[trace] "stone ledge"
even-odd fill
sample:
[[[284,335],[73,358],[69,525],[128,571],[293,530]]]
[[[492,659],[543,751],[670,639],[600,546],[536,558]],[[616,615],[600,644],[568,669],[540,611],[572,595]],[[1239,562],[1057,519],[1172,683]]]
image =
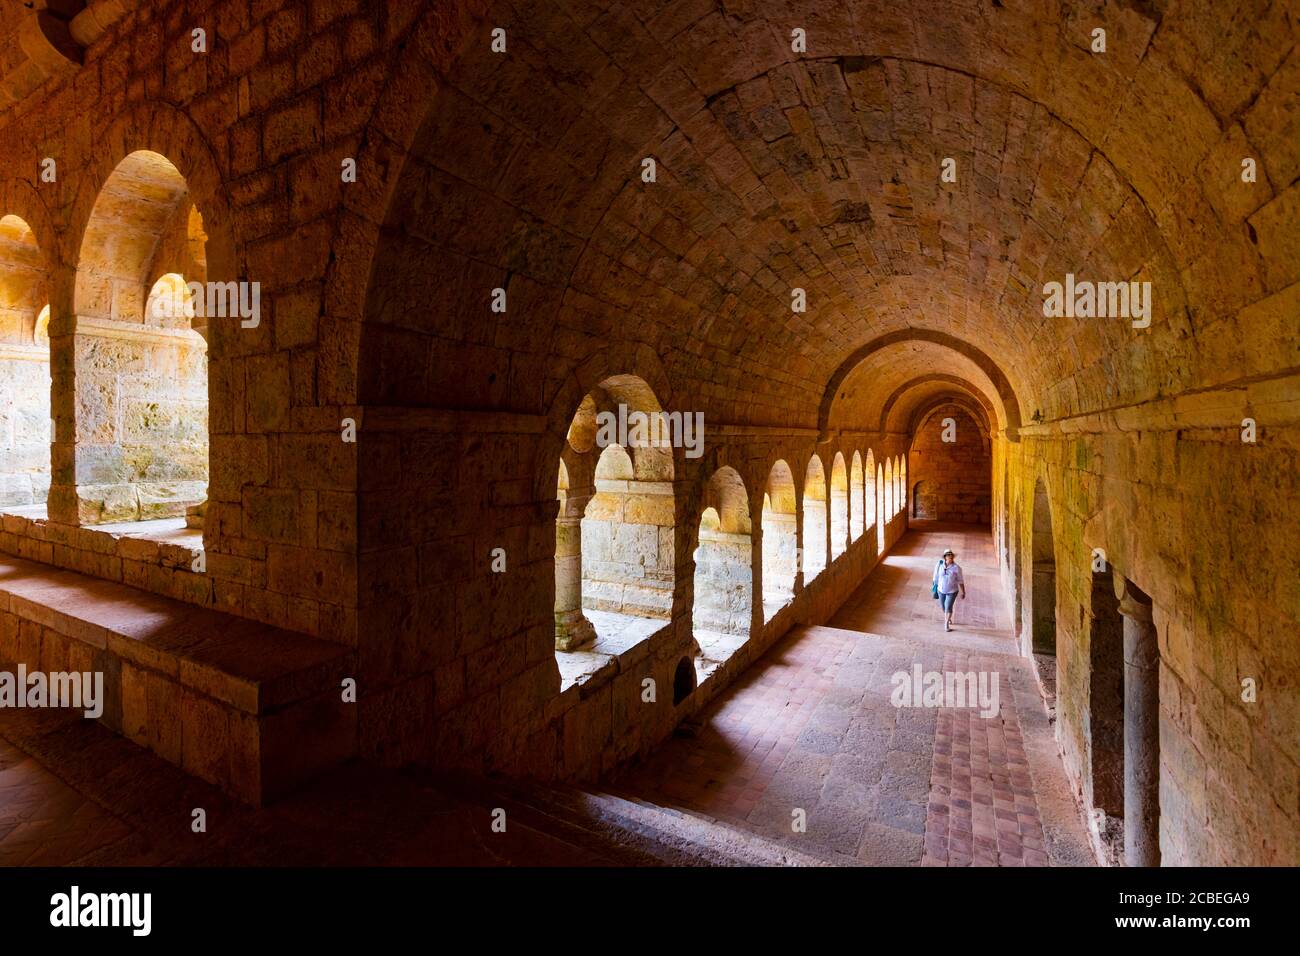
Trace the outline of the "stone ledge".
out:
[[[49,364],[50,358],[50,351],[48,346],[40,346],[9,343],[0,343],[0,361],[22,361],[35,362],[43,364]]]
[[[341,702],[341,680],[354,672],[354,652],[340,645],[189,605],[127,586],[0,555],[0,660],[24,664],[31,670],[91,670],[105,673],[104,724],[247,802],[258,805],[293,788],[315,773],[356,755],[356,706]]]

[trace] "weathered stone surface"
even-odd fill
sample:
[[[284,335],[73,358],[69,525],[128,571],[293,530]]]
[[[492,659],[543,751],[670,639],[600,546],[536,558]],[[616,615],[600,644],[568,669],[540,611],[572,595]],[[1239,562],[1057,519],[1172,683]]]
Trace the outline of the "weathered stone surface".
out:
[[[1296,848],[1296,647],[1300,593],[1279,574],[1296,533],[1297,210],[1294,13],[1284,4],[1046,10],[1034,5],[820,4],[803,55],[789,48],[789,4],[604,5],[599,16],[505,0],[367,5],[215,1],[211,54],[197,60],[175,4],[99,5],[82,66],[47,74],[16,40],[22,10],[0,27],[0,508],[48,507],[2,525],[0,551],[357,648],[359,669],[378,682],[362,751],[464,767],[587,776],[664,738],[710,684],[726,683],[792,623],[824,620],[905,529],[919,469],[918,420],[937,402],[958,402],[988,439],[990,488],[952,489],[951,513],[993,523],[1022,639],[1038,624],[1058,650],[1059,729],[1067,766],[1082,781],[1099,751],[1092,726],[1093,549],[1151,597],[1160,638],[1161,848],[1166,863],[1291,862]],[[630,669],[569,687],[547,658],[559,615],[587,608],[651,621],[645,660],[591,650]],[[596,404],[703,417],[702,446],[636,450],[608,474],[593,460]],[[165,277],[260,283],[260,323],[152,315]],[[1070,275],[1089,282],[1151,282],[1149,326],[1121,317],[1045,317],[1043,288]],[[205,775],[265,782],[250,760],[220,762],[247,734],[174,701],[165,712],[196,732],[189,764]],[[186,570],[182,554],[77,527],[157,516],[201,524],[206,571]],[[699,622],[724,628],[707,681],[674,706],[670,689]],[[638,724],[623,696],[632,673],[655,679],[666,704]],[[505,57],[482,42],[487,21],[518,24]],[[778,461],[792,476],[769,522],[762,501]],[[709,485],[728,468],[742,493],[719,511]],[[1034,489],[1041,478],[1053,522],[1035,535]],[[33,183],[44,156],[58,157],[57,180]],[[1096,22],[1109,31],[1106,55],[1087,48]],[[1240,697],[1246,677],[1263,689],[1253,703]],[[558,512],[579,522],[557,537]]]

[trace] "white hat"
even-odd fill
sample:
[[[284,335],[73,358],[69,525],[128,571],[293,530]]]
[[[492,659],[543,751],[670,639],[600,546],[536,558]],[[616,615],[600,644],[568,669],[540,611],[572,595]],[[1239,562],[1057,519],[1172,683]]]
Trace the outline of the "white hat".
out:
[[[953,555],[955,558],[955,553],[950,547],[943,552],[942,556]]]

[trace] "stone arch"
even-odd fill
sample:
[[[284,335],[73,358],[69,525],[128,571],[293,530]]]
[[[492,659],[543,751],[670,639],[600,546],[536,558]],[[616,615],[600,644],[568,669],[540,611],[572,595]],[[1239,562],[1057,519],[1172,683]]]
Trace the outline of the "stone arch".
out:
[[[190,262],[190,193],[183,174],[165,155],[148,150],[135,150],[126,155],[105,179],[82,230],[73,290],[77,494],[78,517],[84,525],[190,515],[200,523],[208,482],[208,381],[207,342],[195,328],[183,277],[172,271],[176,263]]]
[[[921,480],[914,483],[911,492],[912,511],[910,515],[913,519],[926,520],[935,518],[937,514],[930,490],[925,480]]]
[[[724,466],[715,471],[705,486],[695,554],[694,593],[692,618],[694,636],[704,662],[725,661],[749,636],[753,623],[752,529],[748,497],[742,476],[732,467]]]
[[[236,231],[215,152],[197,125],[183,112],[165,104],[154,101],[142,104],[118,118],[97,145],[94,168],[80,180],[68,222],[68,238],[72,245],[69,261],[79,271],[87,232],[103,190],[123,162],[133,154],[143,152],[163,157],[179,174],[190,202],[200,210],[204,235],[204,267],[209,280],[221,282],[237,281],[239,274]],[[218,323],[222,328],[229,329],[230,323]],[[188,232],[188,212],[183,222]]]
[[[1055,655],[1057,638],[1056,609],[1056,557],[1051,504],[1044,479],[1040,477],[1035,484],[1032,512],[1031,548],[1032,552],[1030,621],[1031,625],[1031,650],[1035,654]]]
[[[912,493],[920,483],[927,498],[919,511],[914,507],[908,512],[913,517],[922,517],[991,527],[993,508],[992,463],[990,442],[979,417],[979,406],[956,396],[937,398],[923,406],[924,413],[912,432],[908,450],[900,459],[913,474],[910,483],[904,470],[904,486]]]
[[[810,457],[805,470],[803,493],[803,518],[802,561],[803,579],[805,583],[814,579],[828,565],[828,493],[825,470],[818,455],[814,454]]]
[[[894,455],[895,477],[894,481],[895,503],[895,514],[905,514],[906,510],[905,487],[905,478],[902,467],[903,455]]]
[[[597,635],[602,625],[619,626],[611,615],[667,620],[671,614],[675,587],[676,465],[672,448],[661,447],[652,433],[636,431],[638,417],[644,422],[664,411],[654,389],[639,375],[614,373],[593,384],[572,415],[561,452],[552,466],[558,489],[561,473],[568,478],[564,500],[556,519],[556,641],[558,650],[573,650]]]
[[[331,249],[346,244],[353,254],[334,257],[326,274],[325,295],[332,317],[342,320],[321,331],[331,350],[342,358],[333,374],[323,377],[321,388],[327,400],[338,405],[362,402],[367,331],[358,336],[349,324],[367,322],[385,222],[391,210],[416,139],[428,119],[429,109],[412,109],[412,104],[432,104],[439,92],[441,77],[463,50],[490,4],[484,0],[472,0],[447,7],[431,6],[423,10],[413,4],[389,9],[392,35],[402,38],[396,47],[393,62],[369,116],[357,125],[367,130],[356,152],[358,175],[370,185],[366,190],[345,190],[331,239]],[[541,490],[551,485],[553,477],[540,482]],[[545,451],[558,455],[558,446]]]
[[[889,431],[891,413],[898,407],[907,408],[909,403],[904,401],[909,392],[918,390],[928,385],[952,385],[953,389],[945,389],[940,394],[952,395],[955,400],[958,396],[979,406],[983,412],[978,418],[990,427],[997,421],[996,410],[982,390],[967,379],[956,375],[934,373],[911,378],[893,391],[882,404],[877,430],[882,433]],[[914,405],[906,417],[912,423],[925,413],[917,411],[928,399]]]
[[[23,179],[0,178],[0,218],[11,216],[17,217],[30,232],[40,256],[41,268],[45,271],[47,278],[46,298],[52,301],[55,297],[56,275],[62,261],[60,236],[42,195],[31,183]]]
[[[896,513],[894,464],[893,457],[887,457],[885,464],[884,477],[884,512],[886,521],[891,520]]]
[[[0,510],[33,509],[32,514],[43,514],[50,488],[52,435],[51,418],[51,369],[48,322],[52,281],[47,259],[31,226],[22,217],[0,210]]]
[[[858,540],[865,530],[865,485],[863,471],[863,461],[860,452],[855,449],[851,459],[849,486],[850,514],[850,534],[852,542]]]
[[[790,467],[784,460],[778,460],[771,467],[764,492],[761,517],[762,553],[763,617],[765,621],[770,620],[780,608],[793,599],[799,568],[798,524],[796,487]]]
[[[818,429],[824,439],[828,436],[830,413],[840,386],[856,366],[873,354],[892,345],[910,341],[928,342],[945,347],[970,359],[989,377],[1001,401],[1008,440],[1017,441],[1021,418],[1020,402],[1008,378],[998,365],[982,350],[949,333],[923,328],[907,328],[883,334],[857,348],[841,363],[828,382],[823,394],[818,415]]]
[[[849,479],[843,453],[837,451],[833,459],[830,483],[830,558],[832,562],[847,551],[849,536]]]
[[[886,511],[886,484],[883,464],[877,464],[876,468],[875,493],[875,501],[877,536],[877,554],[883,554],[885,546],[885,535],[888,518]]]
[[[928,422],[938,410],[946,405],[955,405],[967,413],[977,427],[977,432],[982,449],[987,454],[991,454],[991,441],[988,434],[989,424],[985,416],[985,409],[978,404],[959,394],[938,395],[924,403],[916,409],[908,424],[909,446],[914,444],[918,433]]]
[[[539,438],[533,472],[536,482],[534,492],[537,500],[546,500],[555,484],[560,456],[569,445],[572,427],[581,407],[593,390],[625,377],[639,381],[654,398],[653,403],[636,400],[643,403],[634,406],[646,411],[671,409],[673,392],[666,372],[657,354],[649,347],[636,343],[617,342],[594,352],[573,367],[559,384],[547,410],[544,430]],[[673,453],[674,475],[684,474],[684,449],[674,448]]]
[[[864,510],[865,530],[869,530],[878,525],[878,509],[876,501],[878,492],[876,469],[876,461],[873,449],[868,449],[863,467],[864,473]]]

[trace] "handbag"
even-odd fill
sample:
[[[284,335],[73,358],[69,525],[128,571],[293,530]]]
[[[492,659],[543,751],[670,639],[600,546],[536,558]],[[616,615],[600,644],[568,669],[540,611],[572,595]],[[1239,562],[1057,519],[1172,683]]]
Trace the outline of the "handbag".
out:
[[[937,585],[937,581],[932,579],[932,598],[937,600],[939,597],[939,593]],[[938,570],[936,567],[936,572]]]

